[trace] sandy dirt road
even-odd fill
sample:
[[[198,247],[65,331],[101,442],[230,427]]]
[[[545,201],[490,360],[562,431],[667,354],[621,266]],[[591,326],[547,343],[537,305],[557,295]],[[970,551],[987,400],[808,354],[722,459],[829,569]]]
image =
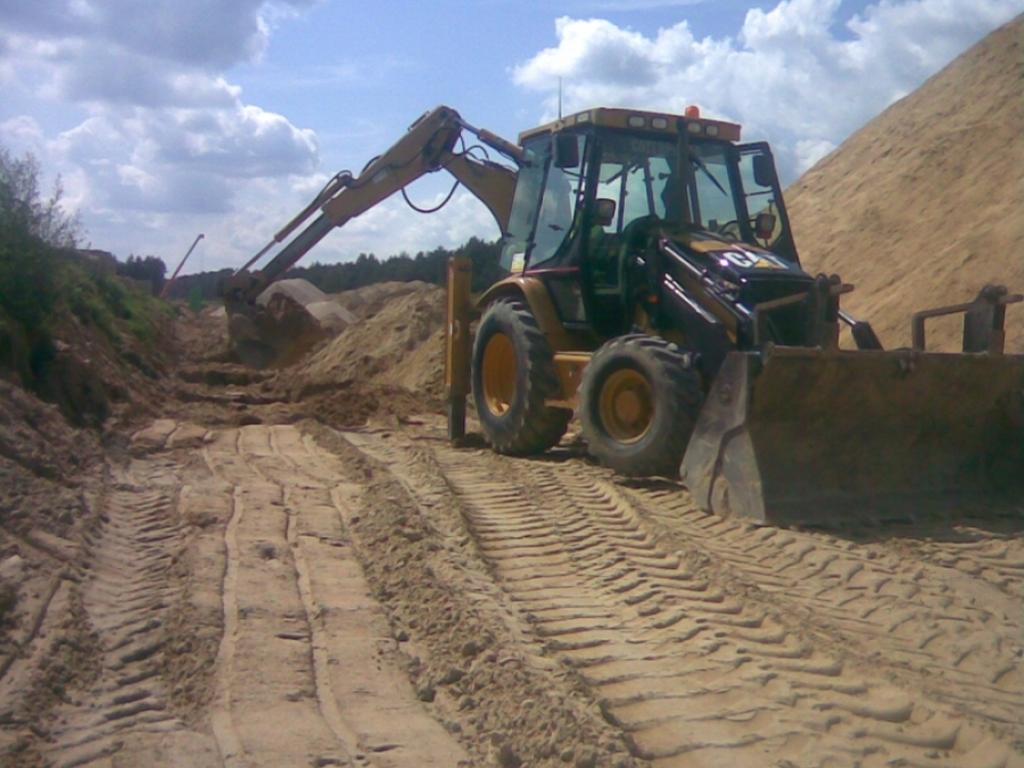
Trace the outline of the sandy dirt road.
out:
[[[426,452],[420,440],[355,434],[348,438],[401,478],[411,494],[429,496],[445,484],[500,584],[511,596],[546,655],[577,671],[607,721],[623,729],[633,754],[659,765],[699,766],[828,765],[1022,765],[1024,690],[1021,668],[1023,545],[1018,522],[992,520],[985,531],[967,526],[901,531],[850,531],[846,537],[738,525],[698,512],[681,489],[647,484],[625,489],[605,473],[579,460],[521,461],[479,452],[454,451],[438,441]]]
[[[641,766],[1024,766],[1024,535],[1018,517],[903,529],[844,529],[828,533],[750,527],[702,514],[679,487],[663,483],[623,484],[566,448],[537,460],[509,459],[481,449],[454,449],[444,440],[438,421],[410,426],[337,432],[312,424],[209,429],[162,419],[133,437],[131,458],[109,468],[92,500],[98,520],[76,561],[55,583],[34,635],[0,680],[5,695],[16,696],[28,673],[56,656],[76,672],[62,700],[45,710],[34,746],[12,765],[97,766]]]
[[[53,766],[468,766],[466,751],[423,709],[401,664],[384,613],[371,596],[345,530],[349,506],[333,459],[291,427],[251,427],[210,433],[164,419],[135,437],[139,455],[110,477],[100,498],[100,523],[82,558],[87,567],[52,599],[36,641],[40,656],[54,653],[71,633],[63,618],[72,600],[81,606],[76,631],[95,645],[87,663],[89,682],[52,711],[36,760]]]

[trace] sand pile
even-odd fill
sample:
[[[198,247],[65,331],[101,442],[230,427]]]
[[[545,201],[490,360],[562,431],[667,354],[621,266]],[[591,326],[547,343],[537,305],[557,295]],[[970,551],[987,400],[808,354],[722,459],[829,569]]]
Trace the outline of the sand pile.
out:
[[[1024,69],[1024,15],[989,35],[912,93],[875,118],[804,175],[786,194],[800,255],[809,271],[836,272],[858,289],[843,301],[846,309],[872,323],[886,346],[910,344],[909,318],[915,310],[971,300],[987,282],[1005,283],[1013,293],[1024,291]],[[961,330],[960,319],[928,325],[929,348],[958,349]],[[1024,308],[1020,305],[1007,309],[1008,350],[1024,351]]]
[[[294,364],[279,371],[273,380],[261,386],[263,390],[292,403],[285,409],[295,417],[310,416],[334,427],[358,426],[373,418],[406,419],[413,415],[442,409],[445,297],[444,288],[421,282],[397,283],[377,284],[331,296],[327,299],[341,308],[352,322],[336,336],[327,340]]]
[[[196,313],[189,309],[183,309],[179,312],[174,325],[175,342],[180,351],[181,358],[195,364],[211,362],[225,362],[233,359],[229,341],[227,312],[223,304],[210,304]]]
[[[365,394],[376,403],[375,411],[393,404],[397,415],[438,408],[443,394],[443,373],[445,293],[443,288],[421,282],[377,284],[338,295],[338,299],[358,320],[296,366],[281,374],[294,398],[303,398],[312,395],[351,392]],[[359,394],[352,399],[355,406]]]
[[[399,282],[390,281],[374,284],[337,294],[331,297],[347,309],[354,317],[365,320],[378,314],[388,305],[405,296],[437,290],[437,286],[420,281]]]

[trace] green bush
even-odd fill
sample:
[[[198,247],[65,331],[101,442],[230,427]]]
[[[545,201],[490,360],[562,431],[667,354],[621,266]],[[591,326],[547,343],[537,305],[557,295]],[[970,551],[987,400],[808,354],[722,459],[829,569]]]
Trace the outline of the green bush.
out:
[[[150,295],[150,284],[124,279],[91,265],[73,250],[80,230],[76,219],[61,210],[59,183],[50,199],[43,199],[38,190],[38,165],[30,155],[16,159],[0,147],[0,373],[13,371],[25,386],[62,406],[69,418],[105,417],[103,397],[89,399],[89,384],[67,380],[67,366],[60,365],[55,337],[75,343],[72,318],[97,332],[123,361],[151,376],[157,375],[150,361],[143,360],[132,338],[152,349],[158,349],[159,327],[174,309]],[[133,266],[162,274],[162,262],[154,257],[134,258]],[[110,376],[113,372],[95,370],[89,375]]]
[[[60,204],[62,193],[59,180],[50,199],[44,199],[38,190],[39,170],[37,161],[30,154],[15,159],[7,150],[0,147],[0,315],[5,318],[0,343],[0,359],[18,369],[21,375],[45,365],[54,353],[49,324],[57,302],[58,256],[60,249],[74,246],[80,228],[77,218],[64,212]]]
[[[52,248],[17,227],[5,227],[0,224],[0,307],[14,321],[20,324],[29,332],[41,328],[52,311],[55,302],[54,281],[56,259]]]

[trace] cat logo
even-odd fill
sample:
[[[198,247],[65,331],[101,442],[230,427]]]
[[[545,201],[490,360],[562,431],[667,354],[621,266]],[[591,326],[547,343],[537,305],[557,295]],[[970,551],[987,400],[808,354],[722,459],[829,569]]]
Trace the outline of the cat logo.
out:
[[[722,252],[718,255],[736,266],[745,269],[786,269],[785,265],[781,263],[769,254],[737,249]]]

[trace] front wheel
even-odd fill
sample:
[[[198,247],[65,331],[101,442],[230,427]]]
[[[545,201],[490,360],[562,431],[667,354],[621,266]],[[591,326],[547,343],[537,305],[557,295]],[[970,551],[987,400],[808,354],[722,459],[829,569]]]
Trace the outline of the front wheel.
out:
[[[579,390],[579,404],[582,433],[591,454],[604,465],[623,475],[636,477],[649,476],[676,477],[703,399],[700,375],[690,366],[687,358],[676,347],[660,337],[634,334],[610,340],[596,352],[584,371]]]
[[[495,450],[501,453],[524,455],[539,453],[556,444],[566,432],[572,414],[570,410],[546,405],[547,399],[557,396],[560,388],[549,343],[528,308],[517,300],[504,300],[493,303],[486,311],[480,323],[474,342],[472,365],[472,389],[477,411],[485,437]]]

